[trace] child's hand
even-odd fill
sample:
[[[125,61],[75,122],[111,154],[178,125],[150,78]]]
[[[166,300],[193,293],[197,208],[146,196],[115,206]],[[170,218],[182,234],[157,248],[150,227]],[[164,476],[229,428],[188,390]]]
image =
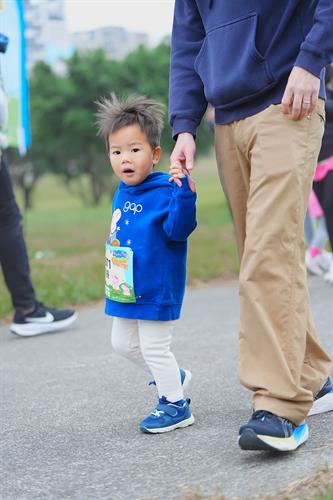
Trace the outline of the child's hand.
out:
[[[186,178],[184,177],[188,176],[188,180],[189,186],[192,192],[196,192],[196,189],[194,181],[191,178],[188,171],[182,167],[181,163],[177,161],[170,166],[170,168],[169,172],[171,176],[169,179],[170,182],[175,182],[180,188],[182,185],[181,178]]]
[[[181,183],[180,179],[185,177],[182,166],[181,166],[180,162],[176,161],[170,167],[169,173],[171,176],[169,179],[170,182],[175,182],[180,188],[182,185],[182,181]]]

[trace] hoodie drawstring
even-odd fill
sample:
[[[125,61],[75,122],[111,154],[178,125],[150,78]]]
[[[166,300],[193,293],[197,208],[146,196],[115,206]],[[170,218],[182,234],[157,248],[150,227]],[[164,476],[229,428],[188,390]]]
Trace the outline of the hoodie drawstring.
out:
[[[212,9],[214,0],[209,0],[209,9]]]

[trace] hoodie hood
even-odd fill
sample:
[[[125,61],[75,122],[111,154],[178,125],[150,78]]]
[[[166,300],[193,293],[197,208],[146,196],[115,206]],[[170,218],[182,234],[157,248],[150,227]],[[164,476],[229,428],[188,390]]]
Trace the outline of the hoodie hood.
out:
[[[158,187],[172,187],[172,185],[168,180],[170,176],[164,172],[153,172],[149,174],[143,182],[137,185],[133,186],[128,185],[121,181],[120,180],[119,187],[119,191],[130,193],[142,193]]]

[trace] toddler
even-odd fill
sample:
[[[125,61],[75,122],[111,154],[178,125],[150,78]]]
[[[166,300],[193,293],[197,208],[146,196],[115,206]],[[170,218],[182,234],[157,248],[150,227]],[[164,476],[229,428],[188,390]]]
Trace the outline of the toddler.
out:
[[[106,244],[106,314],[113,316],[112,335],[112,346],[115,351],[151,373],[157,388],[159,400],[155,409],[140,423],[140,429],[147,433],[162,433],[193,424],[194,419],[189,407],[190,399],[184,399],[184,389],[191,377],[190,371],[180,369],[170,348],[175,322],[180,316],[185,287],[186,271],[187,239],[196,226],[196,197],[192,183],[183,172],[180,165],[173,165],[170,171],[171,177],[166,173],[153,171],[161,156],[160,139],[163,126],[163,108],[157,103],[144,97],[133,96],[120,102],[113,93],[110,99],[104,99],[98,105],[97,122],[100,135],[104,138],[112,168],[119,181],[119,186],[114,196],[110,237]]]

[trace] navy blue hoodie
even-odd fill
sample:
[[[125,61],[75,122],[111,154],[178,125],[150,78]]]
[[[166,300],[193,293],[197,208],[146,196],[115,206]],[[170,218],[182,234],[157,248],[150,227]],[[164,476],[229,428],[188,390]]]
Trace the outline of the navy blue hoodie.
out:
[[[190,190],[187,178],[182,179],[182,187],[178,187],[174,182],[170,183],[168,174],[161,172],[153,172],[141,184],[134,186],[128,186],[121,181],[113,199],[113,213],[118,209],[117,222],[117,232],[116,237],[121,246],[130,247],[133,251],[133,274],[136,303],[123,303],[114,301],[107,298],[105,311],[108,315],[134,319],[157,320],[175,320],[179,318],[185,289],[186,271],[187,239],[196,226],[196,194]]]
[[[303,68],[321,79],[320,96],[325,99],[324,67],[333,60],[333,0],[176,0],[175,5],[171,50],[170,91],[170,120],[175,138],[180,132],[189,132],[194,135],[209,102],[215,107],[215,122],[219,124],[227,123],[253,115],[272,104],[280,104],[291,69],[295,65]]]

